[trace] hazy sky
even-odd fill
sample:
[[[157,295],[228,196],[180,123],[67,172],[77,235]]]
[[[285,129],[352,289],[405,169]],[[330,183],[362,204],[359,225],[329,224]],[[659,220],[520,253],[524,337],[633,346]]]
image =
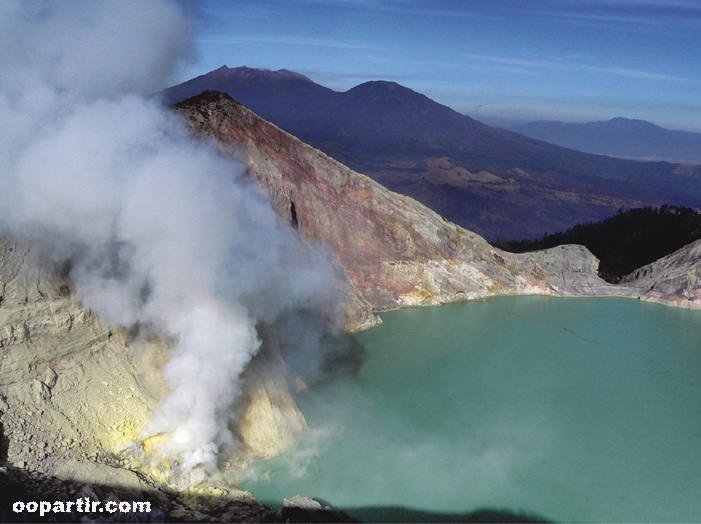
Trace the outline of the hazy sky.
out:
[[[254,0],[202,0],[197,11],[199,61],[184,72],[181,81],[225,65],[294,70],[321,84],[341,92],[367,80],[393,80],[464,113],[502,116],[511,118],[592,121],[620,116],[648,120],[667,128],[701,131],[701,0]]]

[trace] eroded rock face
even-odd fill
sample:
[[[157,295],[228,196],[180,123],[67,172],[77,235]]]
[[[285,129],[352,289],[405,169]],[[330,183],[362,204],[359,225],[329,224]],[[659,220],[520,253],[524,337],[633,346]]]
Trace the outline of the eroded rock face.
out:
[[[348,317],[346,330],[361,329],[370,325],[370,312],[406,306],[435,304],[507,294],[551,294],[555,295],[628,294],[633,292],[604,283],[596,274],[599,261],[583,248],[556,249],[529,255],[513,255],[494,248],[481,237],[446,220],[413,199],[392,192],[365,176],[355,172],[262,119],[224,94],[207,92],[175,106],[195,132],[201,135],[214,137],[225,154],[240,157],[243,150],[251,174],[258,185],[264,189],[281,219],[292,223],[309,239],[329,246],[335,262],[342,267],[350,282],[351,303],[355,304],[354,315]]]
[[[5,460],[23,470],[41,473],[59,480],[108,485],[116,484],[133,489],[154,489],[152,484],[127,469],[140,470],[139,458],[122,456],[120,451],[150,419],[158,403],[169,391],[161,370],[169,358],[169,342],[154,336],[133,338],[125,329],[112,330],[98,317],[81,305],[68,280],[41,262],[37,248],[17,242],[6,236],[0,237],[0,466]],[[247,367],[246,395],[240,407],[243,414],[239,427],[232,429],[243,437],[245,459],[273,456],[288,448],[307,424],[289,392],[285,365],[279,353],[274,332],[265,333],[261,353]]]
[[[640,299],[684,307],[701,308],[701,239],[688,245],[675,252],[652,263],[640,268],[623,278],[621,282],[637,289],[641,295]]]
[[[561,296],[620,296],[637,297],[636,290],[610,284],[597,276],[599,261],[585,246],[575,245],[563,245],[553,248],[529,253],[517,254],[502,252],[510,267],[515,267],[517,272],[523,271],[546,283],[545,294],[549,294]]]
[[[9,408],[3,413],[2,420],[9,443],[7,452],[9,460],[46,473],[54,473],[58,463],[112,453],[149,419],[155,400],[140,383],[139,374],[129,356],[128,339],[124,334],[111,332],[103,322],[80,304],[71,290],[70,282],[38,263],[35,250],[3,236],[0,240],[0,276],[2,295],[0,310],[0,394]]]
[[[238,425],[238,433],[245,446],[246,459],[258,460],[274,457],[291,447],[295,443],[296,437],[307,428],[306,420],[298,408],[291,394],[287,381],[288,371],[280,352],[277,335],[273,326],[259,325],[258,330],[262,340],[261,349],[248,366],[242,376],[244,387],[241,403],[241,412]]]

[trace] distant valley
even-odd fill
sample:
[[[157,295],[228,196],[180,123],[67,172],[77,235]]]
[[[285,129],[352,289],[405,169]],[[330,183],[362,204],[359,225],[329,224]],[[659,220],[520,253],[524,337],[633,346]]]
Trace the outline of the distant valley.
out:
[[[283,70],[274,72],[243,67],[230,69],[226,66],[162,92],[166,102],[175,103],[206,90],[225,92],[261,116],[359,172],[366,174],[393,190],[415,198],[447,218],[492,240],[500,236],[519,239],[539,237],[544,233],[564,230],[578,223],[602,220],[612,215],[619,209],[665,204],[697,208],[701,207],[701,167],[663,162],[640,162],[585,153],[550,144],[503,129],[490,127],[431,100],[425,96],[393,82],[368,82],[342,93],[320,86],[301,74]]]

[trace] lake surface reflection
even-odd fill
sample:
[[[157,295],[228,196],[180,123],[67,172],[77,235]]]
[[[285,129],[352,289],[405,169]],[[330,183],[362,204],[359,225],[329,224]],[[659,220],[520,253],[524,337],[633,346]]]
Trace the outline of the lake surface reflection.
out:
[[[381,315],[385,324],[354,336],[366,349],[366,360],[358,374],[315,387],[298,399],[311,427],[294,450],[253,467],[243,487],[265,502],[281,505],[282,498],[299,494],[324,500],[364,519],[392,520],[392,516],[376,509],[395,506],[456,516],[482,508],[507,509],[558,521],[617,522],[633,521],[686,522],[701,520],[701,313],[627,299],[599,298],[503,297],[482,302],[395,311]]]

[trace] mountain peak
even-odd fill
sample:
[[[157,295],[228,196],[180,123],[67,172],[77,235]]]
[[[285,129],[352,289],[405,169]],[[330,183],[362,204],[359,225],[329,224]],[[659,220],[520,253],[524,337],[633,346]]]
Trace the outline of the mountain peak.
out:
[[[428,106],[433,109],[440,107],[442,111],[454,112],[452,109],[442,106],[424,95],[404,86],[392,81],[369,81],[354,87],[342,94],[348,100],[362,100],[364,103],[377,109],[377,104],[391,104],[394,110],[398,109],[396,104],[402,104],[407,111],[410,107],[423,112],[427,111]]]
[[[397,88],[411,90],[397,83],[392,81],[380,80],[375,80],[373,81],[368,81],[355,87],[370,86],[374,86],[386,88],[391,90]]]
[[[423,96],[412,90],[395,82],[380,80],[378,81],[369,81],[358,85],[349,90],[348,93],[391,93],[395,95],[399,93],[413,94]]]
[[[630,119],[622,117],[616,117],[604,123],[612,125],[631,127],[636,126],[639,128],[655,128],[662,129],[660,127],[648,121],[637,119]]]
[[[306,82],[313,83],[310,79],[304,75],[285,69],[281,69],[277,71],[261,68],[251,68],[244,66],[233,68],[229,68],[225,65],[220,68],[213,71],[208,74],[225,81],[235,80],[239,82],[252,83],[257,83],[261,82],[272,83],[282,82],[292,80],[301,80]]]

